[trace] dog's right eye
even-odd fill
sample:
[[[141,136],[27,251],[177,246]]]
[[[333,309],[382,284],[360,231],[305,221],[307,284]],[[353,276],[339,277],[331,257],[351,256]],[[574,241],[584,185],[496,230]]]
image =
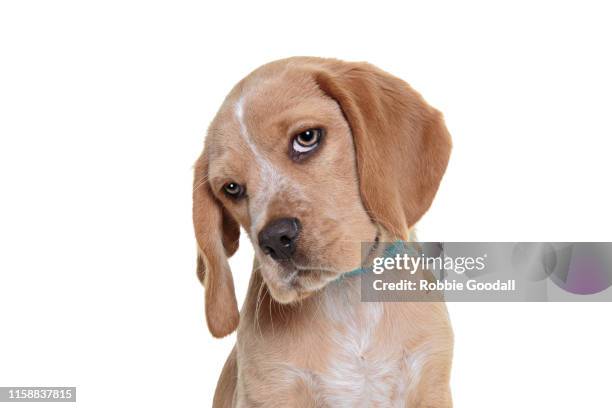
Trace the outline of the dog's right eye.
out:
[[[315,150],[319,145],[323,136],[323,129],[317,128],[313,128],[304,131],[294,136],[291,146],[291,154],[294,159],[297,160]]]
[[[234,182],[226,183],[223,187],[225,194],[231,198],[235,199],[240,198],[244,195],[245,190],[243,186],[239,184]]]

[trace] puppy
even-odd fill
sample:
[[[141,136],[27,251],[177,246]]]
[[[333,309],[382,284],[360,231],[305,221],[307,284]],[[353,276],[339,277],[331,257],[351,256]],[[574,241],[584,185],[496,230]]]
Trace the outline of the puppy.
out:
[[[298,57],[271,62],[252,72],[232,89],[210,126],[203,151],[196,164],[193,198],[193,218],[198,248],[198,275],[205,288],[205,310],[209,329],[214,337],[223,337],[238,329],[237,342],[223,369],[213,401],[215,407],[451,407],[449,384],[453,337],[444,303],[360,302],[360,277],[345,274],[361,264],[361,243],[408,240],[415,223],[430,206],[449,160],[451,142],[441,114],[430,106],[405,82],[367,63],[353,63],[330,59]],[[247,296],[239,314],[228,258],[237,250],[241,226],[255,247],[255,260]]]

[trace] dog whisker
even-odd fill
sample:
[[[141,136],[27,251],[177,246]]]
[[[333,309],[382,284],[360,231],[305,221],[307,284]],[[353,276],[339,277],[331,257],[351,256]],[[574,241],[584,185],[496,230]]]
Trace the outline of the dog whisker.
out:
[[[258,290],[258,292],[256,302],[255,313],[255,317],[254,322],[256,327],[257,327],[260,334],[261,338],[263,338],[263,333],[261,329],[260,321],[259,317],[262,299],[262,294],[265,286],[265,282],[262,277],[262,280]]]

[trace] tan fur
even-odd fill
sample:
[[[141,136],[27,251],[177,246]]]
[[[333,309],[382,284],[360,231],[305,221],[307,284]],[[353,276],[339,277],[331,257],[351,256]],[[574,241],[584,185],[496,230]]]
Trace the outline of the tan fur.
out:
[[[444,303],[361,303],[359,278],[336,278],[360,265],[362,241],[408,239],[411,228],[431,204],[449,159],[451,143],[440,113],[425,103],[406,83],[366,63],[352,63],[327,59],[299,57],[269,63],[250,74],[230,92],[210,127],[203,152],[196,165],[194,188],[194,221],[199,252],[197,272],[206,289],[206,315],[211,334],[220,338],[238,328],[237,344],[222,372],[213,406],[260,407],[390,406],[451,407],[449,381],[452,352],[452,333]],[[278,264],[257,247],[257,234],[269,221],[284,217],[298,217],[302,224],[297,250],[290,266]],[[236,251],[240,224],[254,244],[256,261],[245,303],[238,317],[232,277],[226,259]],[[294,162],[288,153],[295,133],[314,127],[326,129],[320,148],[302,161]],[[247,197],[237,201],[223,195],[223,184],[235,182],[246,186]]]

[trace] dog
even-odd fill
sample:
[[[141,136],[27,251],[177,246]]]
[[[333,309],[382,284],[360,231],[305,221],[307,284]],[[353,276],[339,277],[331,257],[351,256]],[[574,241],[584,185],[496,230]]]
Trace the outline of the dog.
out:
[[[237,341],[220,375],[212,406],[216,407],[452,407],[449,383],[453,348],[453,334],[444,302],[360,302],[360,278],[345,275],[361,264],[361,242],[379,243],[410,239],[416,222],[430,206],[445,171],[451,151],[451,139],[440,112],[429,106],[407,83],[370,64],[311,57],[295,57],[272,62],[253,71],[232,89],[209,127],[203,152],[195,164],[193,219],[198,249],[197,272],[205,288],[205,311],[208,328],[214,337],[224,337],[237,329]],[[255,248],[255,260],[246,298],[239,313],[228,259],[237,249],[241,226]]]

